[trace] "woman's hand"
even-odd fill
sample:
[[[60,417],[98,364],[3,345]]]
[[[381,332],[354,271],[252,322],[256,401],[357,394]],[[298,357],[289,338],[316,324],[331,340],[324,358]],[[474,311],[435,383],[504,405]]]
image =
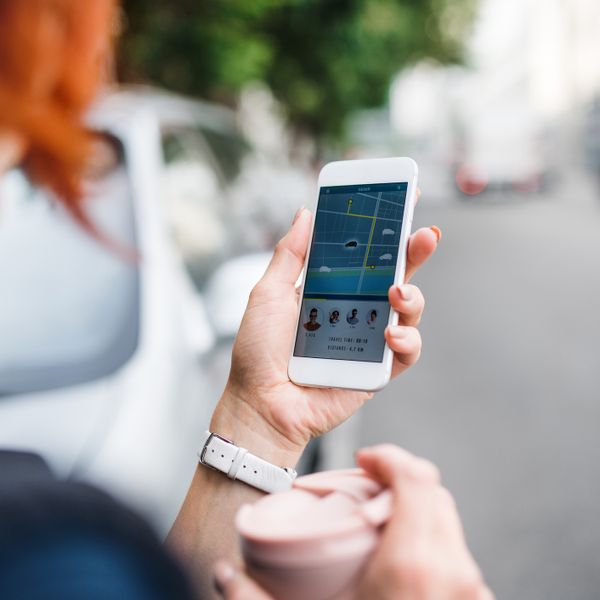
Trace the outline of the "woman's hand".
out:
[[[211,423],[212,430],[247,445],[253,452],[262,451],[265,458],[273,457],[275,448],[279,447],[278,460],[287,460],[286,467],[297,459],[310,438],[327,432],[352,415],[373,394],[353,391],[302,387],[292,383],[286,372],[296,326],[299,297],[295,284],[302,270],[309,241],[312,215],[307,209],[300,209],[288,234],[278,243],[268,269],[253,290],[233,350],[231,371],[226,390],[217,407]],[[417,361],[421,350],[421,339],[417,328],[424,306],[423,296],[416,286],[406,284],[399,287],[392,287],[389,292],[390,303],[400,315],[399,325],[385,331],[386,338],[395,355],[393,375],[399,374]],[[406,282],[436,249],[440,234],[438,228],[423,228],[414,233],[409,240]],[[257,438],[267,439],[273,448],[256,448]],[[238,439],[245,437],[241,429],[247,429],[252,440]]]
[[[210,430],[231,440],[271,463],[287,467],[295,466],[309,438],[325,433],[353,414],[372,395],[367,393],[295,386],[288,378],[287,367],[297,322],[299,296],[295,284],[302,270],[309,241],[312,215],[308,210],[300,210],[288,234],[279,242],[267,271],[252,292],[234,347],[229,381],[211,419]],[[235,515],[241,505],[255,500],[262,494],[254,488],[237,483],[210,469],[199,467],[196,471],[185,500],[168,537],[168,543],[188,566],[202,597],[212,598],[212,575],[206,567],[219,557],[236,563],[239,559],[237,535],[233,526]],[[417,328],[425,302],[418,288],[404,284],[401,289],[390,289],[390,303],[400,314],[400,325],[385,333],[388,343],[395,353],[393,374],[397,375],[415,362],[420,355],[421,341]],[[436,227],[417,231],[409,241],[407,264],[407,280],[435,250],[440,234]]]
[[[380,543],[360,584],[354,600],[493,600],[493,595],[484,583],[481,572],[467,548],[460,519],[452,496],[440,483],[439,472],[433,464],[392,445],[382,445],[357,452],[357,463],[373,477],[393,492],[393,518],[387,523]]]
[[[493,600],[493,594],[485,584],[480,571],[466,545],[460,520],[450,493],[440,485],[438,469],[426,460],[422,460],[395,446],[383,445],[362,450],[357,455],[358,464],[383,485],[392,490],[394,507],[392,519],[386,525],[378,547],[350,598],[357,600]],[[273,600],[254,581],[227,563],[221,562],[215,567],[215,579],[217,588],[227,600]]]

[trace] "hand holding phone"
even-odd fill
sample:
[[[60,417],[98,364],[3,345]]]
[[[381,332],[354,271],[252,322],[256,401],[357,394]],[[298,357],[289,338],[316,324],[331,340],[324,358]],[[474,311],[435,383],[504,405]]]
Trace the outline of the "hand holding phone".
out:
[[[347,419],[371,396],[370,392],[299,386],[290,381],[288,374],[289,356],[296,340],[299,301],[296,283],[303,269],[310,239],[313,218],[310,211],[304,209],[299,212],[290,230],[277,245],[271,264],[252,292],[233,350],[231,371],[226,389],[214,413],[211,430],[230,438],[271,462],[292,467],[310,438],[325,433]],[[415,286],[409,286],[413,300],[402,300],[396,287],[384,297],[399,315],[399,325],[388,329],[387,337],[392,366],[392,376],[399,374],[415,362],[419,355],[421,342],[416,328],[423,308],[422,296]],[[410,237],[406,259],[406,278],[410,277],[433,253],[437,245],[437,235],[429,228],[422,228]],[[347,323],[348,314],[340,309],[339,322]],[[385,321],[388,317],[378,313],[375,324],[380,317]],[[302,323],[310,323],[310,312]],[[392,331],[403,335],[394,337]]]
[[[291,381],[306,386],[345,388],[372,391],[380,389],[388,383],[392,373],[393,353],[384,336],[385,327],[398,325],[398,314],[391,309],[388,295],[391,285],[404,282],[406,252],[412,222],[417,186],[417,164],[410,158],[389,158],[383,159],[333,162],[325,166],[319,176],[319,193],[311,244],[305,264],[299,319],[294,346],[288,369]]]

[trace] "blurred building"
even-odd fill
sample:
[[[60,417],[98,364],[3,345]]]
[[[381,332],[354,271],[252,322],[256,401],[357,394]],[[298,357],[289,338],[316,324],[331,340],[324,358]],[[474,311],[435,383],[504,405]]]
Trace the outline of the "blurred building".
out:
[[[600,69],[597,62],[600,52],[600,3],[595,0],[527,0],[527,2],[490,2],[490,4],[515,4],[527,10],[526,54],[519,59],[525,61],[530,88],[532,105],[545,116],[553,117],[587,104],[600,90]]]
[[[482,0],[467,49],[465,67],[446,68],[430,63],[422,63],[399,74],[390,89],[390,122],[404,148],[427,166],[427,171],[450,169],[460,178],[464,175],[467,189],[477,190],[479,185],[503,185],[534,191],[546,175],[560,170],[563,154],[579,162],[583,148],[582,133],[586,112],[600,93],[600,70],[596,61],[600,53],[600,3],[595,0]],[[564,153],[553,152],[558,143]]]
[[[391,94],[392,123],[400,130],[412,134],[419,127],[419,133],[428,125],[439,125],[439,105],[451,99],[467,102],[481,104],[499,97],[519,94],[532,111],[544,118],[554,118],[588,102],[600,91],[600,70],[597,59],[600,54],[600,3],[595,0],[482,0],[472,37],[468,44],[465,77],[471,79],[461,94],[449,89],[443,96],[436,95],[447,78],[443,73],[449,69],[436,69],[430,65],[419,65],[412,71],[402,73],[392,87]],[[412,101],[406,99],[406,93],[413,94]]]

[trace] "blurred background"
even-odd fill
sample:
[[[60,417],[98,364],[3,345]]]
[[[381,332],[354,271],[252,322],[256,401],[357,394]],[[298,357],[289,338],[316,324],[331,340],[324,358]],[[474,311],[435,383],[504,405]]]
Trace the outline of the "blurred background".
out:
[[[318,168],[329,159],[407,155],[419,162],[421,195],[414,226],[438,225],[444,233],[437,253],[415,278],[428,300],[422,326],[424,349],[420,363],[384,390],[354,418],[312,447],[303,469],[349,466],[355,448],[383,441],[395,442],[438,463],[462,513],[468,540],[492,588],[501,599],[592,599],[600,588],[600,397],[600,277],[600,3],[593,0],[272,0],[200,2],[187,0],[124,0],[116,69],[120,85],[106,92],[89,115],[90,124],[110,135],[122,158],[120,171],[97,187],[89,209],[95,221],[142,253],[139,265],[126,264],[87,237],[62,213],[31,202],[33,191],[17,171],[0,179],[8,198],[0,223],[0,444],[37,449],[61,475],[93,480],[145,513],[162,533],[169,529],[193,473],[197,440],[226,381],[231,347],[250,289],[264,271],[272,248],[302,204],[314,205]]]

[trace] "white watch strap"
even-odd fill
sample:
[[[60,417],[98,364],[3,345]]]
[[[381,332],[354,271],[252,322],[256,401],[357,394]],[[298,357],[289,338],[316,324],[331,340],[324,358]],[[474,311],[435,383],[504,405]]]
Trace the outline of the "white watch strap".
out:
[[[250,453],[247,449],[238,447],[234,442],[207,430],[203,435],[201,448],[198,454],[199,462],[204,465],[226,474],[230,479],[239,480],[251,486],[269,493],[287,490],[291,488],[293,482],[297,475],[295,470],[274,465]]]

